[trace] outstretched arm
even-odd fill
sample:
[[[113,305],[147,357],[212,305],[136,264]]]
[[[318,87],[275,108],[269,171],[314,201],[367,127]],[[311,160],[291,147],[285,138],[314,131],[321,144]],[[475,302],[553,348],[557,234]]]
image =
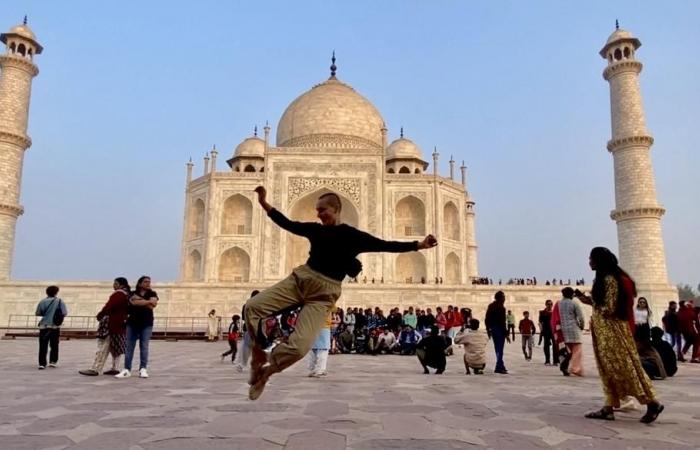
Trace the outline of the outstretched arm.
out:
[[[369,252],[385,252],[398,253],[414,251],[432,248],[437,245],[437,241],[434,236],[428,235],[424,240],[420,241],[405,242],[397,241],[387,241],[383,240],[363,231],[357,230],[357,240],[360,253]]]
[[[270,218],[276,224],[287,231],[300,236],[307,237],[311,236],[312,230],[319,224],[292,221],[279,211],[270,205],[266,200],[266,190],[263,186],[259,186],[254,190],[258,195],[258,201],[261,206],[267,213]]]

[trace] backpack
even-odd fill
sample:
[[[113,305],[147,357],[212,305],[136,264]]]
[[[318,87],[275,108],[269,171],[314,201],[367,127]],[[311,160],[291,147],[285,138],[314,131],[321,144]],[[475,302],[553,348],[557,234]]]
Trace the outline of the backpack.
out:
[[[60,298],[58,300],[59,302],[58,306],[55,311],[52,320],[54,325],[58,326],[60,327],[64,321],[65,316],[64,315],[61,306],[61,300]],[[55,300],[50,304],[52,305]]]

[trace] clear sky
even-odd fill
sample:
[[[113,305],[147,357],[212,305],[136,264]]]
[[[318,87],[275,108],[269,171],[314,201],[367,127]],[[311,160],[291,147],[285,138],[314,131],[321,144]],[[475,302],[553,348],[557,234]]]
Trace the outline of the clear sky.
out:
[[[604,146],[610,137],[609,91],[601,75],[606,62],[597,54],[618,20],[644,43],[636,55],[645,64],[641,81],[648,126],[656,141],[652,150],[659,201],[668,209],[662,223],[671,281],[700,283],[698,155],[696,128],[700,122],[700,51],[700,2],[615,1],[570,2],[420,1],[124,1],[120,2],[23,0],[2,3],[0,28],[9,29],[25,15],[46,51],[35,59],[41,70],[33,85],[29,131],[34,143],[25,156],[22,197],[26,213],[19,219],[13,276],[18,279],[101,280],[147,273],[162,281],[178,278],[186,161],[192,156],[200,173],[202,156],[215,143],[220,151],[220,169],[237,144],[268,119],[274,130],[285,107],[299,94],[327,78],[331,50],[337,50],[338,76],[374,103],[386,120],[392,140],[404,125],[407,136],[421,146],[427,161],[434,145],[441,154],[440,171],[446,175],[450,155],[469,166],[468,187],[476,202],[480,273],[491,277],[592,278],[587,265],[587,253],[594,244],[617,248],[615,223],[608,216],[614,205],[612,158]]]

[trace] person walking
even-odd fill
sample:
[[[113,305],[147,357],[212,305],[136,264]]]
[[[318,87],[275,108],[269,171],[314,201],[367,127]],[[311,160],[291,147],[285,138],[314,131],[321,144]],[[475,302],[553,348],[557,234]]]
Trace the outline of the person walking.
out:
[[[307,238],[311,245],[307,263],[292,270],[291,275],[248,301],[246,319],[249,333],[254,336],[249,396],[252,401],[260,397],[270,376],[282,371],[304,357],[321,328],[328,314],[341,294],[341,283],[345,276],[356,277],[363,267],[356,256],[365,252],[408,252],[431,248],[437,246],[437,240],[430,234],[422,241],[405,242],[385,241],[346,224],[339,223],[342,205],[339,195],[327,192],[319,197],[316,206],[317,216],[322,223],[307,223],[291,221],[267,202],[265,187],[259,186],[254,190],[258,195],[258,202],[275,224],[292,233]],[[268,345],[268,339],[263,332],[262,324],[265,318],[280,311],[301,307],[295,331],[286,342],[282,342],[271,351],[269,361],[263,349]]]
[[[95,376],[100,374],[106,362],[108,356],[112,354],[112,368],[103,374],[108,375],[115,375],[119,373],[118,364],[120,357],[125,351],[125,339],[126,323],[128,312],[130,289],[127,279],[123,277],[117,277],[113,283],[113,291],[107,302],[99,312],[96,317],[100,324],[98,329],[97,342],[98,348],[92,366],[88,369],[79,371],[80,375]]]
[[[251,334],[247,332],[246,315],[246,307],[244,303],[241,312],[241,320],[242,324],[241,328],[242,332],[242,337],[241,346],[237,354],[234,364],[235,369],[239,372],[243,372],[245,368],[247,368],[250,357],[252,345],[252,339]],[[254,289],[251,293],[249,298],[255,297],[260,291]]]
[[[518,329],[521,335],[521,344],[523,353],[526,361],[531,361],[532,357],[533,340],[533,335],[536,334],[536,328],[534,323],[529,317],[529,312],[524,310],[523,315],[523,319],[519,323]]]
[[[157,293],[151,289],[151,278],[148,276],[143,276],[139,278],[134,290],[129,300],[129,306],[126,333],[126,347],[124,369],[114,377],[121,378],[127,378],[131,376],[132,364],[136,343],[139,343],[140,356],[139,367],[139,378],[149,378],[148,370],[149,346],[154,322],[153,309],[157,306],[158,300]]]
[[[578,376],[583,376],[582,351],[582,333],[585,323],[584,316],[579,302],[574,299],[574,290],[570,287],[565,287],[562,291],[562,298],[555,307],[556,314],[553,314],[553,322],[552,327],[556,334],[560,332],[565,345],[567,354],[560,365],[560,369],[564,375],[572,374]]]
[[[515,316],[512,312],[511,310],[508,310],[506,315],[507,329],[508,333],[511,334],[511,342],[514,342],[515,338]]]
[[[59,290],[58,286],[53,285],[46,288],[46,297],[39,302],[34,315],[42,317],[38,324],[39,330],[39,340],[38,369],[41,370],[45,369],[47,365],[47,353],[50,349],[48,364],[49,367],[54,368],[58,366],[59,352],[60,330],[64,318],[68,315],[68,310],[65,304],[61,299],[57,297]]]
[[[670,301],[667,310],[662,318],[662,322],[665,333],[669,336],[671,346],[675,349],[678,362],[684,362],[685,360],[682,354],[682,339],[678,317],[677,304],[675,301]]]
[[[238,339],[240,335],[240,316],[236,314],[232,316],[231,322],[228,328],[227,336],[227,340],[229,345],[229,350],[221,354],[221,361],[223,362],[227,355],[231,355],[231,362],[233,365],[237,353],[237,349]]]
[[[332,321],[330,314],[327,318],[325,326],[321,329],[315,341],[312,345],[309,359],[309,377],[317,378],[327,376],[327,364],[329,352],[331,347]]]
[[[488,305],[485,318],[485,325],[488,335],[493,340],[496,357],[496,364],[494,372],[501,374],[508,374],[503,359],[504,345],[505,341],[510,341],[506,325],[505,295],[503,291],[498,291],[494,296],[494,301]]]
[[[592,305],[591,327],[594,353],[603,387],[605,398],[604,406],[600,410],[588,413],[584,416],[591,419],[614,420],[613,408],[620,407],[620,400],[627,396],[635,397],[638,402],[647,406],[646,414],[640,420],[644,423],[652,423],[665,408],[659,401],[648,377],[642,367],[629,323],[633,303],[636,296],[636,286],[631,277],[619,266],[616,256],[609,250],[603,247],[592,248],[589,259],[590,266],[596,273],[590,297],[577,290],[574,294],[584,303]]]
[[[551,319],[553,304],[552,300],[547,299],[545,303],[545,309],[540,311],[538,320],[540,328],[540,335],[544,342],[545,365],[555,364],[556,365],[558,361],[558,350],[554,341],[554,337],[551,325]]]

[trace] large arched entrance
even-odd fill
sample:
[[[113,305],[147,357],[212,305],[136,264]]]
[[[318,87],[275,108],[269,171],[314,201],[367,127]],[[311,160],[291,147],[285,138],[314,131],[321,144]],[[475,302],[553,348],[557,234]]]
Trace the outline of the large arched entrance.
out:
[[[316,222],[320,223],[316,215],[316,203],[319,197],[324,194],[333,191],[323,188],[306,195],[293,203],[289,212],[288,216],[291,220],[303,222]],[[307,239],[287,232],[286,261],[286,272],[290,272],[293,268],[305,263],[308,258],[310,246]],[[359,215],[357,210],[351,201],[343,196],[339,194],[342,204],[341,221],[347,224],[358,228],[359,220]]]
[[[410,252],[397,255],[395,267],[395,282],[400,283],[418,283],[427,281],[427,275],[426,260],[424,256],[421,252]]]

